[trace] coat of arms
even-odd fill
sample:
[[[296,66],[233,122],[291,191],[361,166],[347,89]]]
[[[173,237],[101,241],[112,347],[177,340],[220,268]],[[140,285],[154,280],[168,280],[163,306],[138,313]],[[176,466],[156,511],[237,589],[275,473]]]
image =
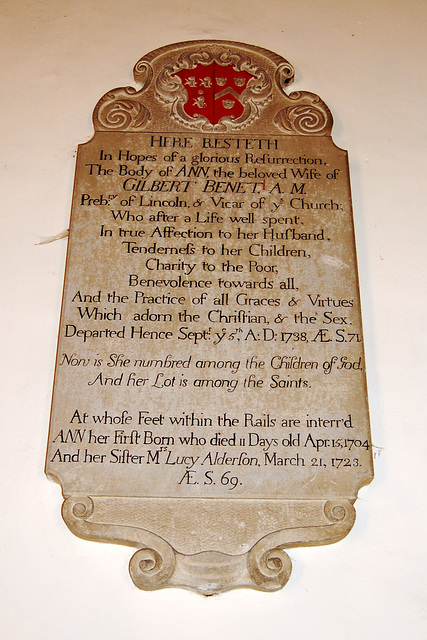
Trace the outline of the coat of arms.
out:
[[[244,111],[244,105],[241,101],[241,96],[248,84],[249,79],[256,77],[243,70],[237,72],[231,65],[221,66],[215,61],[206,66],[199,64],[193,69],[184,69],[174,74],[180,78],[188,94],[188,100],[183,106],[185,113],[192,118],[197,118],[201,115],[207,118],[211,124],[216,125],[222,117],[227,116],[233,120],[240,117]]]
[[[213,130],[238,129],[245,127],[258,117],[261,109],[272,99],[272,84],[271,79],[264,69],[253,63],[251,59],[242,55],[222,51],[219,55],[211,49],[181,56],[175,63],[164,68],[157,81],[157,96],[163,103],[172,105],[171,116],[185,126],[206,131]]]

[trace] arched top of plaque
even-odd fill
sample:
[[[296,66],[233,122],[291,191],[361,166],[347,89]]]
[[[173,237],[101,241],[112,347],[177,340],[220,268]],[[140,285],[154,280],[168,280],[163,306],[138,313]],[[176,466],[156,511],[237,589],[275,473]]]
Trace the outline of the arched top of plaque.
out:
[[[142,57],[134,66],[134,79],[142,88],[124,87],[111,90],[100,99],[94,110],[93,117],[95,131],[140,132],[146,129],[166,131],[235,132],[242,131],[262,133],[279,131],[283,134],[307,136],[330,136],[333,122],[332,115],[325,103],[315,94],[305,91],[285,93],[294,78],[294,69],[289,62],[277,54],[262,48],[241,43],[225,41],[200,40],[176,43],[155,50]]]

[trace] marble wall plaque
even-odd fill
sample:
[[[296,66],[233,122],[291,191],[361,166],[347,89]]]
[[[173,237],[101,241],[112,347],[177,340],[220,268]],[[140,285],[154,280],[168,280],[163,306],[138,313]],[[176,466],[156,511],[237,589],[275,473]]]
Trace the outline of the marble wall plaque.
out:
[[[93,111],[94,137],[78,149],[47,458],[46,473],[60,483],[64,496],[63,517],[70,530],[83,538],[126,544],[137,549],[130,562],[131,578],[142,590],[178,586],[209,594],[244,586],[269,591],[280,589],[289,578],[291,566],[286,547],[332,543],[346,536],[354,523],[357,492],[373,478],[361,317],[347,153],[331,141],[332,117],[327,105],[313,92],[287,92],[294,75],[292,65],[277,54],[254,46],[227,41],[195,41],[166,46],[140,58],[133,71],[139,87],[116,88],[103,95]]]

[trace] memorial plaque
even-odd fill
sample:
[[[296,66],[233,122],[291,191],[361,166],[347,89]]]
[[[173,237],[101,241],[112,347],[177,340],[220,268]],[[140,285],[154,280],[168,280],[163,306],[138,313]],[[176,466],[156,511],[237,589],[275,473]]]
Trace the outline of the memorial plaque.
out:
[[[95,136],[78,150],[46,469],[47,475],[60,483],[64,495],[63,518],[72,532],[86,539],[125,544],[137,549],[130,562],[131,578],[140,589],[179,586],[210,594],[241,586],[274,592],[288,581],[292,566],[285,548],[336,542],[349,532],[355,520],[354,502],[359,489],[373,478],[360,304],[347,154],[331,141],[332,117],[327,105],[313,92],[287,92],[294,75],[292,65],[275,53],[253,46],[227,41],[199,41],[174,44],[152,52],[137,61],[133,75],[141,88],[125,87],[108,91],[96,105],[93,116]]]

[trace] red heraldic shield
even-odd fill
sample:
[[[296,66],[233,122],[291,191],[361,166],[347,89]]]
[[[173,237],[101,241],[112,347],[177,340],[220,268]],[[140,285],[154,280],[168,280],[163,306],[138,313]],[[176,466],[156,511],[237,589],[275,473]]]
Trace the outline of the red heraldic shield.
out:
[[[193,118],[205,116],[211,124],[216,124],[225,116],[235,120],[244,113],[244,106],[241,101],[241,95],[247,86],[248,81],[255,76],[244,71],[236,71],[232,65],[223,66],[214,61],[208,65],[198,65],[192,69],[184,69],[174,74],[180,78],[188,94],[188,99],[183,108],[187,115]]]

